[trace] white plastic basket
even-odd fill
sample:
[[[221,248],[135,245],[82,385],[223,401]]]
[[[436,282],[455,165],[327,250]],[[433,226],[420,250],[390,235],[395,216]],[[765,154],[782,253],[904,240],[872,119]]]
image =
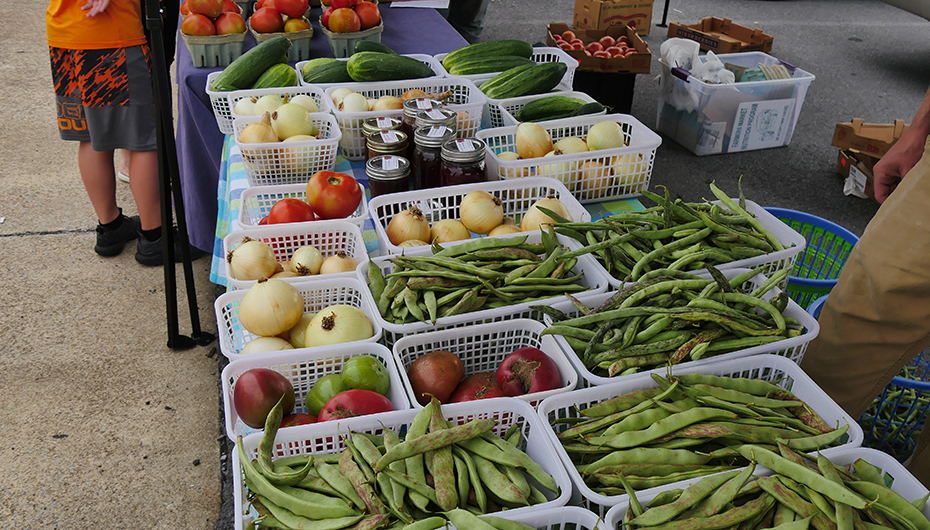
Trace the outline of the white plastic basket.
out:
[[[330,97],[337,88],[346,87],[371,99],[377,99],[385,95],[400,96],[405,92],[412,89],[421,89],[428,94],[451,91],[452,95],[443,102],[446,107],[459,113],[457,124],[457,138],[474,137],[480,127],[482,115],[487,99],[470,80],[457,77],[447,78],[429,78],[361,84],[341,84],[329,86],[325,92]],[[334,108],[333,113],[342,131],[342,138],[340,145],[344,157],[350,160],[364,160],[367,154],[366,139],[361,129],[366,119],[376,117],[386,117],[403,118],[403,109],[383,111],[345,112]]]
[[[313,86],[325,91],[329,87],[344,86],[348,88],[369,83],[353,82],[331,83],[307,83],[304,79],[302,71],[304,65],[309,61],[298,61],[295,65],[298,77],[298,81],[301,86]],[[424,54],[404,54],[404,56],[414,58],[430,67],[436,75],[425,78],[419,78],[416,80],[428,79],[432,80],[438,78],[447,77],[445,71],[440,64],[436,61],[434,57]],[[337,58],[337,60],[344,61],[349,61],[348,57],[344,58]]]
[[[394,265],[389,261],[392,256],[384,256],[361,262],[357,270],[358,279],[364,284],[364,292],[367,302],[371,307],[379,326],[384,332],[383,343],[390,348],[400,337],[431,331],[468,326],[483,323],[526,318],[542,321],[542,314],[530,306],[552,305],[562,297],[551,297],[497,308],[485,309],[448,317],[438,318],[435,325],[428,322],[421,322],[398,324],[388,322],[378,313],[376,303],[367,284],[368,267],[372,264],[380,268],[385,276],[394,270]],[[603,293],[607,285],[607,279],[603,272],[591,268],[591,256],[584,255],[579,257],[572,273],[582,271],[583,275],[578,283],[588,288],[581,293],[593,294]],[[431,252],[427,247],[413,248],[407,255],[425,255]],[[539,231],[528,235],[526,243],[537,244],[541,242]],[[568,245],[564,236],[557,236],[564,247]],[[455,246],[450,243],[447,247]]]
[[[840,447],[827,455],[834,464],[851,469],[854,462],[860,459],[876,466],[893,479],[890,488],[899,494],[906,500],[912,502],[927,495],[928,489],[911,473],[899,462],[885,453],[874,449],[863,447]],[[629,506],[629,501],[625,500],[610,508],[605,517],[605,527],[611,529],[618,529],[621,521]],[[636,498],[644,505],[665,489],[657,489]],[[760,475],[770,475],[771,471],[758,465],[755,474]],[[925,504],[921,512],[930,519],[930,504]]]
[[[498,126],[517,126],[520,122],[516,117],[520,110],[529,102],[550,97],[556,95],[576,98],[589,103],[597,102],[594,98],[584,92],[574,91],[569,91],[556,94],[548,93],[497,100],[500,114],[501,114],[501,124]],[[602,115],[606,114],[606,107],[603,111],[589,115]]]
[[[356,279],[343,277],[318,277],[291,284],[299,290],[304,299],[304,312],[318,312],[332,305],[341,304],[357,307],[368,316],[373,328],[373,337],[352,343],[378,343],[383,332],[375,316],[377,310],[373,310],[369,302],[371,295],[366,298],[364,292],[370,290]],[[236,290],[219,295],[214,304],[217,321],[221,352],[231,360],[251,357],[240,353],[247,343],[258,337],[245,329],[239,321],[239,306],[248,290]],[[304,349],[316,351],[326,351],[328,345]]]
[[[496,128],[506,126],[500,104],[506,99],[502,98],[500,99],[488,98],[484,110],[482,125],[482,129]],[[573,91],[573,85],[561,82],[549,92],[544,93],[544,95],[561,95]]]
[[[459,205],[466,194],[476,190],[484,190],[499,198],[503,205],[504,215],[512,217],[519,224],[523,216],[536,200],[555,195],[566,207],[575,222],[590,221],[590,214],[568,191],[559,181],[549,178],[524,178],[517,180],[494,181],[442,187],[381,195],[372,198],[368,205],[369,214],[373,222],[378,239],[379,249],[386,254],[399,254],[409,251],[409,247],[399,247],[391,243],[387,236],[386,228],[392,217],[414,205],[421,210],[431,225],[436,222],[445,219],[460,219]]]
[[[847,447],[859,447],[864,436],[861,427],[806,374],[798,365],[783,357],[772,355],[758,355],[754,356],[691,366],[684,365],[672,366],[672,374],[692,373],[766,380],[790,391],[799,399],[805,402],[831,426],[848,424],[848,439],[843,445],[820,450],[824,455],[830,455]],[[545,399],[538,407],[539,414],[544,423],[549,424],[557,418],[578,416],[577,412],[597,403],[641,389],[657,387],[656,382],[649,376],[638,376],[606,385],[588,388]],[[559,440],[554,429],[549,428],[548,435],[587,507],[603,516],[610,507],[628,500],[628,495],[605,496],[594,491],[587,486]],[[638,491],[637,498],[648,495],[655,490],[678,488],[701,479],[697,478],[678,482],[664,486]]]
[[[551,336],[539,336],[545,326],[538,321],[527,319],[515,319],[504,322],[488,323],[424,333],[403,337],[393,345],[395,361],[412,407],[421,408],[407,374],[410,365],[418,358],[427,353],[439,350],[449,351],[457,355],[464,364],[466,377],[480,372],[494,372],[508,355],[520,348],[531,347],[542,350],[556,363],[562,378],[560,387],[552,390],[523,395],[516,397],[536,407],[542,400],[550,396],[574,390],[579,376]]]
[[[457,423],[477,418],[492,418],[498,421],[494,431],[502,436],[512,424],[520,425],[522,434],[520,449],[537,462],[553,477],[560,491],[557,495],[540,488],[550,500],[544,503],[499,512],[494,515],[510,518],[538,515],[544,510],[553,509],[562,510],[571,495],[571,482],[560,462],[554,448],[545,438],[548,427],[542,423],[532,407],[520,400],[505,398],[495,398],[486,400],[442,405],[442,411],[447,420]],[[386,426],[400,433],[404,433],[419,410],[404,410],[294,427],[280,430],[272,451],[276,458],[306,454],[322,454],[339,452],[346,448],[340,434],[351,432],[380,434]],[[238,450],[233,455],[233,473],[236,529],[243,529],[256,514],[249,512]],[[261,433],[255,433],[242,439],[243,448],[248,458],[254,458],[261,438]]]
[[[223,256],[228,256],[229,252],[239,247],[244,237],[264,242],[274,251],[277,262],[288,262],[296,249],[310,244],[320,251],[324,259],[342,251],[359,262],[367,260],[367,251],[361,231],[357,225],[347,221],[333,220],[324,220],[304,223],[288,223],[263,226],[230,232],[223,240]],[[246,289],[255,284],[256,280],[239,280],[232,277],[228,261],[224,260],[226,277],[235,289]],[[349,272],[328,274],[318,278],[348,277],[355,278],[355,269]],[[316,276],[299,276],[280,279],[289,283],[297,283]]]
[[[621,124],[627,146],[573,154],[567,154],[527,159],[509,160],[501,159],[497,155],[506,151],[516,152],[516,126],[487,129],[478,132],[477,137],[485,142],[487,154],[486,161],[488,174],[500,174],[502,179],[520,178],[526,174],[552,177],[561,181],[582,204],[629,197],[649,187],[656,151],[661,143],[661,138],[631,115],[619,114],[573,117],[543,122],[539,124],[549,132],[554,142],[567,137],[584,137],[592,126],[600,122],[610,120]],[[585,169],[589,170],[592,178],[581,178]]]
[[[817,320],[791,299],[782,315],[796,320],[807,330],[802,335],[763,345],[707,357],[682,363],[676,366],[690,367],[768,353],[786,357],[795,363],[800,364],[808,345],[819,333],[820,328]],[[563,336],[555,335],[558,344],[584,380],[583,386],[593,386],[610,384],[627,377],[637,377],[643,374],[666,372],[664,367],[647,370],[628,376],[606,377],[592,373],[584,364]],[[598,306],[616,292],[606,292],[591,295],[582,294],[575,297],[591,309]],[[551,306],[572,317],[580,316],[577,308],[569,301],[561,301]],[[763,283],[766,277],[760,274],[747,282],[750,290]],[[750,269],[737,268],[722,271],[727,278],[732,278]],[[769,291],[763,298],[770,301],[782,291],[776,287]],[[547,314],[542,321],[547,325],[553,325],[553,320]]]
[[[334,169],[338,146],[342,136],[335,119],[330,113],[310,113],[310,117],[319,130],[318,139],[287,142],[255,143],[241,143],[238,138],[246,125],[262,120],[260,116],[238,117],[234,119],[234,132],[236,144],[240,151],[249,186],[272,185],[306,183],[311,175],[319,171]]]
[[[318,108],[318,112],[325,113],[331,113],[333,105],[331,99],[325,96],[323,90],[318,87],[309,86],[276,87],[272,88],[258,89],[237,90],[227,93],[228,106],[230,119],[234,120],[238,118],[247,116],[235,112],[235,104],[242,99],[253,97],[259,98],[265,95],[274,94],[291,97],[302,94],[312,97],[316,103]]]
[[[234,393],[235,383],[242,374],[253,368],[264,368],[273,370],[282,374],[290,381],[295,392],[295,413],[308,413],[305,404],[306,397],[316,381],[325,375],[341,373],[343,365],[352,357],[371,356],[382,362],[387,369],[390,385],[387,395],[395,410],[405,410],[410,408],[408,397],[401,381],[391,352],[382,345],[374,343],[359,343],[330,346],[323,351],[315,351],[311,349],[299,349],[247,356],[231,362],[223,369],[221,378],[224,404],[225,423],[227,436],[234,441],[238,435],[246,436],[254,432],[261,432],[263,429],[254,429],[242,422],[234,406]]]
[[[240,227],[245,228],[259,226],[259,222],[266,216],[277,201],[286,198],[295,198],[306,201],[306,181],[302,184],[296,184],[249,187],[242,191],[240,198],[239,216],[238,220]],[[361,199],[358,208],[348,217],[343,220],[353,223],[361,229],[368,214],[366,193],[363,186],[359,184],[362,189]]]
[[[234,132],[233,124],[233,120],[228,98],[230,92],[222,92],[210,90],[213,82],[222,72],[221,71],[212,72],[207,76],[205,88],[205,92],[210,98],[212,108],[220,132],[224,134],[230,134]]]

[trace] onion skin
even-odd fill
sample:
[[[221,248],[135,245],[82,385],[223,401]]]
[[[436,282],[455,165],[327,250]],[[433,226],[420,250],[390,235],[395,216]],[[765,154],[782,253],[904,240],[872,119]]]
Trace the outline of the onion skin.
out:
[[[499,198],[484,190],[476,190],[468,193],[464,196],[460,205],[460,218],[462,223],[467,230],[480,234],[486,234],[503,222],[503,205]]]
[[[572,220],[572,217],[563,203],[554,197],[549,197],[538,200],[534,203],[523,217],[520,226],[522,231],[534,231],[538,229],[546,229],[554,220],[550,217],[539,210],[537,206],[542,206],[567,219]]]
[[[260,279],[256,284],[249,288],[240,303],[239,310],[239,320],[244,328],[255,335],[264,336],[273,336],[278,335],[289,330],[299,321],[304,310],[304,301],[300,291],[290,284],[282,280],[272,279]]]
[[[389,240],[392,244],[397,245],[405,241],[413,239],[424,241],[430,240],[430,227],[428,222],[419,208],[412,206],[410,208],[399,213],[393,217],[386,228],[386,232]]]
[[[513,352],[502,361],[496,373],[496,381],[498,385],[507,396],[516,396],[556,389],[561,386],[561,376],[557,365],[545,352],[533,347],[524,347]]]
[[[356,307],[342,304],[336,304],[327,307],[315,315],[308,325],[304,337],[305,347],[323,346],[367,339],[373,336],[374,331],[370,321],[365,313]]]
[[[517,152],[522,159],[541,157],[553,150],[553,143],[550,133],[539,124],[528,122],[519,123],[516,133],[516,144]]]

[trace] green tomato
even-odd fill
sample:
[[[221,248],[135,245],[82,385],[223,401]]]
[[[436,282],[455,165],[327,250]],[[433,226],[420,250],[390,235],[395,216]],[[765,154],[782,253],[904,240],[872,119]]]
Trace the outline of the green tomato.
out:
[[[390,388],[390,381],[387,369],[379,359],[366,355],[360,355],[349,359],[343,366],[342,373],[342,383],[348,389],[363,389],[373,391],[385,396]]]
[[[316,416],[319,415],[320,411],[327,401],[337,394],[348,389],[343,383],[342,375],[338,374],[330,374],[322,377],[316,381],[306,397],[305,404],[309,413]]]

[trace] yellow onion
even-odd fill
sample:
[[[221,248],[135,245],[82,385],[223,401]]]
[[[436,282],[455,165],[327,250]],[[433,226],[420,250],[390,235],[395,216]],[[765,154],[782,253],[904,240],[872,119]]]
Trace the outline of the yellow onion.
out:
[[[285,265],[289,262],[276,262],[274,273],[277,273],[281,272],[285,270]]]
[[[415,206],[412,206],[406,210],[400,212],[391,219],[386,229],[387,237],[392,244],[397,245],[405,241],[413,239],[425,241],[430,239],[430,228],[429,223],[420,209]]]
[[[254,339],[245,345],[239,353],[243,355],[250,354],[279,351],[294,349],[294,346],[285,339],[277,337],[266,337],[262,336]]]
[[[547,228],[549,224],[555,222],[552,218],[540,211],[539,207],[545,208],[560,216],[569,220],[573,220],[571,215],[567,208],[561,201],[551,196],[540,199],[534,203],[523,217],[520,225],[521,231],[533,231]]]
[[[407,101],[405,100],[411,99],[425,97],[427,96],[426,92],[420,89],[411,89],[406,91],[401,95],[401,99]]]
[[[563,162],[555,162],[554,157],[562,153],[556,149],[554,149],[543,156],[541,162],[549,162],[536,167],[535,174],[539,176],[554,178],[561,182],[571,191],[573,191],[578,174],[578,167],[579,161],[575,160],[571,160]]]
[[[478,234],[486,234],[495,227],[501,224],[503,217],[503,205],[499,198],[484,190],[476,190],[466,194],[463,198],[460,207],[460,218],[462,223],[469,230]]]
[[[306,94],[297,94],[289,99],[289,103],[297,104],[302,106],[309,112],[319,112],[319,108],[317,102],[313,97]]]
[[[470,239],[469,230],[463,222],[455,219],[443,219],[433,224],[430,229],[430,240],[435,242],[442,243]]]
[[[516,147],[518,155],[524,159],[540,157],[553,150],[553,144],[551,136],[547,130],[537,123],[523,122],[518,125],[516,133]]]
[[[385,95],[374,101],[369,110],[375,111],[394,110],[402,109],[404,100],[395,96]]]
[[[621,186],[627,186],[643,182],[645,178],[646,165],[643,161],[642,154],[638,153],[631,154],[614,157],[612,161],[615,168],[615,175],[617,179],[617,184]],[[634,190],[624,190],[627,192]]]
[[[501,178],[511,178],[524,177],[530,175],[530,169],[527,167],[520,168],[510,167],[506,167],[499,165],[498,168],[498,173]],[[514,161],[522,159],[517,152],[512,151],[505,151],[495,155],[500,159],[506,161]]]
[[[305,347],[304,342],[304,338],[307,327],[312,319],[317,313],[307,311],[303,313],[300,319],[287,333],[289,343],[293,345],[294,348],[301,348]]]
[[[511,234],[520,232],[522,230],[514,224],[501,224],[493,229],[487,234],[490,236],[494,236]]]
[[[226,259],[229,265],[229,270],[232,277],[238,280],[256,280],[271,277],[276,271],[277,261],[273,250],[264,242],[252,239],[246,236],[242,240],[241,244],[233,250],[227,253]]]
[[[323,258],[321,253],[315,246],[309,245],[304,245],[295,250],[288,265],[290,270],[300,275],[308,275],[319,274]]]
[[[260,115],[261,113],[256,105],[258,98],[254,96],[242,98],[237,101],[233,108],[233,113],[242,116]]]
[[[305,107],[295,103],[286,103],[271,114],[271,124],[279,140],[298,135],[307,135],[316,136],[319,132],[310,114]]]
[[[341,87],[334,90],[331,94],[331,98],[335,107],[338,108],[346,95],[353,93],[352,89]]]
[[[586,139],[587,149],[592,151],[626,146],[626,144],[621,124],[613,121],[602,121],[589,128]]]
[[[425,241],[417,239],[412,239],[401,242],[397,246],[402,248],[429,245],[429,243]]]
[[[283,270],[274,274],[269,278],[277,279],[288,278],[299,277],[300,275],[294,271],[288,270]]]
[[[240,143],[267,143],[278,142],[279,139],[271,124],[271,113],[265,111],[260,121],[249,123],[240,131],[238,139]]]
[[[367,99],[361,94],[353,92],[346,95],[337,106],[338,110],[345,112],[365,112],[370,110]]]
[[[373,327],[367,315],[357,307],[340,304],[336,304],[327,307],[315,315],[308,324],[304,337],[304,343],[305,347],[323,346],[367,339],[372,337],[374,333]]]
[[[613,172],[611,167],[607,163],[597,160],[589,160],[582,164],[580,172],[580,184],[578,190],[583,198],[588,199],[593,199],[605,196],[613,180]]]
[[[358,265],[358,261],[353,257],[340,250],[335,253],[335,254],[324,259],[320,267],[319,272],[321,274],[329,274],[349,272],[355,271],[355,270]]]
[[[239,321],[245,329],[256,335],[268,337],[278,335],[292,328],[299,320],[304,311],[304,301],[300,292],[292,285],[282,280],[274,279],[259,279],[245,294],[240,303],[239,310]]]
[[[266,112],[272,112],[284,104],[284,98],[278,94],[267,94],[258,98],[255,104],[255,110],[254,115],[260,115]]]
[[[471,118],[470,114],[466,111],[462,110],[457,112],[456,118],[457,124],[457,130],[460,131],[469,129],[471,126]]]

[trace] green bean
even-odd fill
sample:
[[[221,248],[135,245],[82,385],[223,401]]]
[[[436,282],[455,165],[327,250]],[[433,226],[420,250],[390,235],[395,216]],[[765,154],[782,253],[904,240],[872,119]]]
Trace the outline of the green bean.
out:
[[[472,239],[465,242],[450,246],[438,252],[434,252],[433,256],[449,257],[453,257],[481,250],[505,247],[514,247],[519,246],[525,243],[528,236],[523,235],[506,238],[482,238]]]
[[[696,512],[691,516],[704,517],[709,517],[720,513],[724,506],[733,501],[740,490],[752,476],[755,466],[752,462],[749,465],[718,488],[695,508]]]
[[[472,438],[490,430],[497,424],[495,419],[474,419],[464,424],[455,426],[447,429],[435,430],[414,439],[405,440],[387,451],[373,466],[373,470],[377,472],[381,471],[391,462],[452,445],[454,443]],[[435,404],[434,408],[438,409]]]
[[[762,489],[774,497],[779,502],[787,506],[801,517],[806,518],[811,518],[810,524],[817,530],[837,530],[836,525],[831,521],[811,503],[805,500],[799,495],[786,486],[776,477],[769,476],[767,477],[760,477],[755,481]]]
[[[282,528],[287,528],[301,530],[337,530],[349,527],[355,524],[365,517],[362,515],[354,515],[350,516],[315,520],[297,515],[285,508],[273,502],[267,498],[263,497],[257,502],[270,513],[274,520],[278,521],[283,525]],[[261,528],[266,528],[266,520],[262,519]],[[256,501],[252,501],[254,506]]]
[[[519,462],[519,466],[515,466],[523,469],[526,473],[543,487],[552,492],[559,493],[559,486],[553,477],[537,462],[528,455],[494,434],[489,432],[481,435],[482,438],[488,441]]]
[[[845,483],[851,488],[869,499],[874,499],[873,504],[881,509],[887,515],[893,513],[899,516],[905,521],[920,530],[930,530],[930,522],[922,512],[896,492],[885,486],[863,481]]]
[[[447,526],[447,520],[443,517],[437,516],[433,516],[425,519],[421,519],[413,523],[402,526],[403,530],[437,530]]]
[[[637,280],[642,273],[644,266],[659,257],[669,253],[674,250],[688,246],[699,241],[711,233],[711,229],[706,228],[690,236],[685,237],[664,245],[660,248],[648,253],[637,261],[632,270],[631,275],[633,280]]]
[[[382,513],[386,510],[386,508],[371,486],[360,466],[353,458],[353,452],[348,448],[340,452],[339,470],[352,484],[358,495],[362,500],[368,512],[373,514]]]
[[[485,459],[478,455],[472,455],[478,476],[491,493],[502,500],[510,503],[528,505],[529,503],[527,497],[508,479],[506,475],[500,472],[493,463]]]
[[[260,472],[273,484],[290,486],[301,482],[307,475],[312,467],[312,459],[308,459],[301,470],[292,470],[281,473],[275,472],[272,457],[274,442],[283,417],[283,406],[284,396],[282,396],[269,412],[265,420],[263,435],[259,443],[257,460]]]
[[[730,471],[704,478],[684,490],[677,500],[664,505],[651,508],[635,518],[630,523],[636,525],[653,527],[669,521],[686,510],[694,506],[741,472],[738,471]]]
[[[756,219],[745,210],[735,203],[724,193],[711,182],[710,189],[719,200],[731,210],[745,217],[753,228],[764,235],[776,251],[784,250],[784,247],[777,238]]]
[[[463,461],[467,469],[467,473],[470,484],[470,489],[474,494],[478,508],[484,513],[488,512],[487,505],[487,498],[486,493],[478,475],[477,469],[471,454],[458,446],[453,446],[452,449],[454,455]]]
[[[722,410],[705,407],[698,407],[687,411],[675,414],[654,423],[647,428],[639,431],[623,433],[612,437],[589,437],[585,440],[592,445],[602,445],[620,449],[632,447],[654,440],[692,424],[714,419],[736,419],[736,414]]]

